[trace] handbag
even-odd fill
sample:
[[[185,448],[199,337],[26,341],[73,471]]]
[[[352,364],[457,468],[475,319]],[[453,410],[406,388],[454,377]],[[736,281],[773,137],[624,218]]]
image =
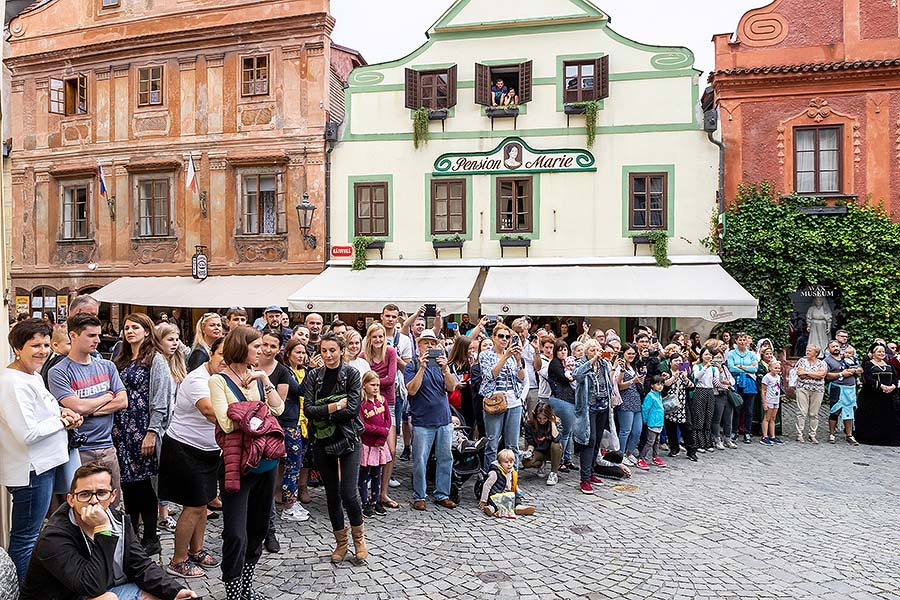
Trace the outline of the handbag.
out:
[[[483,399],[483,412],[488,415],[494,416],[502,414],[508,410],[508,406],[505,392],[495,392]],[[509,376],[507,373],[507,382],[509,385]]]
[[[680,408],[680,404],[679,399],[677,393],[672,392],[665,396],[662,400],[665,415],[669,415],[675,412]]]
[[[601,448],[605,448],[609,451],[613,451],[617,452],[620,451],[620,446],[615,422],[614,411],[610,409],[609,414],[609,420],[608,429],[605,429],[601,437]]]
[[[727,397],[733,408],[740,408],[743,404],[743,400],[742,396],[733,390],[730,389],[726,390]]]

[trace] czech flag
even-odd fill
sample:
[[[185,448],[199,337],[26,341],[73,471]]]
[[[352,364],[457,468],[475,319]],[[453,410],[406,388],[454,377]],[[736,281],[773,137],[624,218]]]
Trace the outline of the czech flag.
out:
[[[105,180],[104,174],[102,169],[102,165],[98,164],[98,176],[100,189],[100,193],[102,197],[107,198],[108,193],[108,189]]]
[[[189,157],[188,172],[187,170],[186,185],[187,189],[190,189],[193,193],[197,193],[198,189],[196,177],[195,165],[194,164],[192,154]]]

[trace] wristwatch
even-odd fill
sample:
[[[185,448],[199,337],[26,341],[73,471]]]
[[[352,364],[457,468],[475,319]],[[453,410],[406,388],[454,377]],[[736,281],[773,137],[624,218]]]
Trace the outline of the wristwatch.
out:
[[[270,384],[264,388],[264,392],[267,396],[271,391],[276,390],[276,387],[275,386]]]

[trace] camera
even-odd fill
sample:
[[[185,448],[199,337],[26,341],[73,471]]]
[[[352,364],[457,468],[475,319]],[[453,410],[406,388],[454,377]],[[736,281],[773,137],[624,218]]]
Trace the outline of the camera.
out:
[[[78,431],[79,430],[67,430],[68,438],[68,447],[69,451],[78,449],[87,443],[88,439],[86,434]]]
[[[436,317],[437,313],[437,305],[433,303],[427,303],[423,305],[425,308],[424,317],[428,318],[429,317]]]

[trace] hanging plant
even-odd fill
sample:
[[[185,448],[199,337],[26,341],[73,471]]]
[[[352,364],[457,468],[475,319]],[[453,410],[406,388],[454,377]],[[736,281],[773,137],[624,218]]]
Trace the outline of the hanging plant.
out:
[[[414,146],[417,150],[420,145],[428,144],[429,136],[429,126],[430,122],[428,109],[424,107],[420,107],[414,111],[412,116],[413,122],[413,138]]]
[[[598,115],[602,105],[602,101],[594,100],[595,101],[577,102],[568,104],[568,106],[583,108],[585,117],[585,124],[587,132],[587,139],[586,143],[587,147],[593,147],[596,137],[596,131]]]
[[[367,267],[367,260],[368,246],[373,242],[373,238],[364,236],[360,236],[353,239],[354,256],[351,270],[356,271],[365,270]]]
[[[646,236],[654,248],[654,257],[658,266],[664,267],[668,267],[672,264],[668,256],[667,246],[668,244],[668,236],[666,231],[658,230],[647,232]]]

